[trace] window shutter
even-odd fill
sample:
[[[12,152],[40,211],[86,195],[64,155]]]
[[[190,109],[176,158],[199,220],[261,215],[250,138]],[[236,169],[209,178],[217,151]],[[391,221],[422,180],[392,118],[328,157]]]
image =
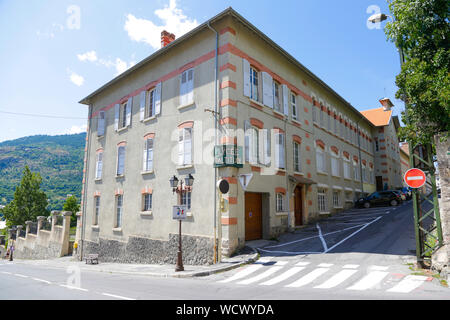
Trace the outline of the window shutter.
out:
[[[284,145],[284,135],[280,133],[277,133],[276,136],[276,159],[276,163],[275,163],[277,168],[285,168],[285,164]]]
[[[280,162],[280,168],[286,169],[285,168],[285,140],[284,142],[285,137],[284,134],[280,134],[280,148],[281,152],[280,153],[281,157]]]
[[[183,165],[184,163],[184,129],[180,129],[179,131],[179,135],[178,152],[178,161],[179,165]]]
[[[249,62],[245,59],[243,59],[243,75],[244,79],[243,83],[244,85],[244,96],[251,97],[251,92],[250,73],[250,66]]]
[[[147,156],[147,169],[148,171],[152,171],[153,169],[153,139],[148,139],[147,142],[147,151],[148,149]]]
[[[125,152],[125,147],[122,146],[118,148],[118,162],[117,171],[117,175],[122,175],[124,174],[124,170]]]
[[[271,162],[271,131],[268,129],[264,129],[262,138],[264,146],[263,147],[263,156],[262,154],[263,164],[264,164],[268,166]]]
[[[263,88],[263,103],[271,108],[273,108],[273,98],[274,100],[273,91],[273,80],[271,76],[266,72],[262,72]]]
[[[97,154],[97,158],[96,173],[96,179],[101,179],[102,175],[102,152],[101,152]]]
[[[186,100],[187,98],[187,104],[193,103],[194,99],[193,91],[194,89],[194,69],[190,69],[189,71],[188,69],[187,80],[187,95]]]
[[[161,96],[162,82],[159,82],[156,87],[155,90],[154,97],[155,115],[159,115],[161,111]]]
[[[192,162],[192,129],[190,128],[185,128],[184,131],[185,134],[184,139],[184,164],[191,164]]]
[[[250,126],[250,122],[249,120],[245,120],[244,123],[244,141],[245,157],[245,161],[249,162],[250,160],[250,130],[249,132]]]
[[[120,104],[116,104],[115,107],[115,131],[118,131],[119,125],[119,118],[120,108]]]
[[[186,71],[182,73],[180,79],[180,105],[186,105],[187,103],[186,97],[187,89],[187,73]]]
[[[284,113],[287,117],[289,114],[289,90],[287,86],[287,85],[282,84],[283,97],[283,101]]]
[[[131,119],[132,103],[132,97],[130,97],[127,102],[126,107],[126,126],[130,126],[131,124]]]
[[[145,140],[144,146],[143,159],[143,170],[144,172],[148,171],[147,164],[148,144],[148,140],[149,139]]]
[[[141,121],[145,119],[145,113],[146,95],[147,91],[145,90],[140,93],[140,119]]]
[[[105,111],[100,111],[98,117],[98,125],[97,132],[98,136],[103,136],[105,133]]]

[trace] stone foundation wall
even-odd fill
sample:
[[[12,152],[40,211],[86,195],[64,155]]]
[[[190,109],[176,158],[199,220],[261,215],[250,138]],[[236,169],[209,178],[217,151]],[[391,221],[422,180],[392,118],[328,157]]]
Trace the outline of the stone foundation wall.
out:
[[[145,264],[176,264],[177,253],[178,249],[178,234],[169,234],[169,241],[151,239],[134,236],[129,237],[128,242],[99,238],[99,242],[84,240],[84,256],[91,254],[98,254],[100,262],[132,263]],[[214,245],[213,238],[186,235],[182,235],[183,264],[190,265],[208,265],[213,264],[213,249]]]

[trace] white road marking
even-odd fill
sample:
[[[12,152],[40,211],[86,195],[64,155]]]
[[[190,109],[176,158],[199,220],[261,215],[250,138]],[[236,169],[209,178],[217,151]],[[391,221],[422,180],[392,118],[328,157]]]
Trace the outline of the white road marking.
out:
[[[254,277],[238,282],[238,284],[248,284],[256,282],[268,277],[274,273],[282,269],[282,267],[270,267],[269,269],[262,273]]]
[[[24,278],[28,278],[28,276],[20,274],[13,274],[16,276]]]
[[[425,281],[429,278],[425,276],[410,275],[405,277],[402,281],[395,286],[388,290],[387,291],[387,292],[408,293],[422,285],[424,281]]]
[[[328,249],[327,245],[323,236],[322,233],[321,229],[318,223],[316,223],[316,226],[318,230],[320,240],[321,240],[324,250],[325,253]]]
[[[32,278],[33,280],[46,283],[49,284],[51,284],[51,282],[49,281],[37,278]]]
[[[297,288],[306,285],[310,283],[328,271],[329,271],[329,268],[318,268],[309,273],[298,280],[290,284],[285,286],[286,287],[293,287]]]
[[[387,272],[377,271],[373,271],[368,274],[355,284],[352,286],[347,288],[347,290],[356,290],[360,291],[369,289],[375,286],[376,285],[386,277],[389,273]]]
[[[381,216],[366,224],[362,227],[345,238],[336,244],[334,245],[325,252],[323,253],[326,253],[330,251],[341,244],[349,239],[367,227],[373,223],[377,221],[382,218]]]
[[[349,264],[345,265],[341,268],[348,269],[355,269],[359,267],[359,265],[353,264]]]
[[[295,265],[298,266],[305,266],[310,264],[310,262],[299,262]]]
[[[318,267],[321,267],[328,268],[332,266],[333,266],[333,264],[323,263],[319,264]]]
[[[117,295],[106,293],[100,293],[103,295],[116,298],[120,299],[129,300],[135,300],[137,299],[125,297]]]
[[[260,251],[271,253],[286,254],[303,255],[316,254],[320,254],[324,252],[301,252],[283,251],[275,251],[271,250],[257,249]]]
[[[71,286],[65,285],[60,284],[59,286],[67,288],[72,290],[72,289],[86,292],[89,290],[83,288]]]
[[[12,273],[11,272],[7,272],[3,271],[0,273],[12,275]]]
[[[217,282],[224,283],[225,283],[240,279],[254,272],[263,267],[262,265],[250,265],[243,270],[237,273],[231,277],[224,280],[219,281]]]
[[[280,275],[268,281],[262,283],[259,285],[273,285],[280,282],[285,280],[299,272],[306,268],[302,267],[293,267],[288,270]]]
[[[359,270],[342,270],[336,274],[326,281],[320,285],[313,288],[326,289],[333,288],[346,280],[358,271]]]
[[[386,266],[380,266],[372,265],[371,267],[370,265],[368,269],[372,271],[385,271],[390,267]]]

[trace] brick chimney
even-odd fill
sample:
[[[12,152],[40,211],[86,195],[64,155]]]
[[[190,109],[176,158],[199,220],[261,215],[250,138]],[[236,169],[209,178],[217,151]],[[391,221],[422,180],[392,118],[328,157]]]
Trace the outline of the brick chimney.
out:
[[[163,30],[161,33],[161,48],[166,46],[170,43],[175,40],[175,35],[166,31],[167,30]]]

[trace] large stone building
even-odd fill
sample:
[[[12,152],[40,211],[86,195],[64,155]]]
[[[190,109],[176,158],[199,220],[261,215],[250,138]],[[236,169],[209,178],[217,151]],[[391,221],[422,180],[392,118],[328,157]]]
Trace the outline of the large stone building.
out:
[[[89,106],[89,116],[83,185],[81,244],[83,253],[99,253],[103,261],[162,263],[174,263],[176,256],[178,224],[172,218],[172,206],[181,203],[188,206],[188,218],[183,223],[184,262],[190,264],[213,263],[215,255],[230,255],[249,240],[273,237],[291,228],[313,221],[322,215],[334,214],[353,205],[353,200],[361,194],[375,191],[375,173],[378,154],[374,150],[374,135],[381,139],[379,128],[368,120],[342,97],[289,54],[233,10],[229,8],[178,39],[165,31],[162,35],[162,48],[85,98],[80,102]],[[189,174],[194,177],[194,185],[182,196],[173,193],[168,180],[175,175],[180,179]],[[224,178],[230,183],[230,191],[221,197],[215,183]]]
[[[384,107],[367,110],[361,112],[377,129],[373,131],[374,143],[375,165],[376,170],[375,174],[376,188],[378,190],[397,189],[403,186],[402,182],[400,153],[399,140],[397,134],[398,129],[400,126],[398,117],[392,115],[392,111],[393,103],[386,98],[379,101]]]

